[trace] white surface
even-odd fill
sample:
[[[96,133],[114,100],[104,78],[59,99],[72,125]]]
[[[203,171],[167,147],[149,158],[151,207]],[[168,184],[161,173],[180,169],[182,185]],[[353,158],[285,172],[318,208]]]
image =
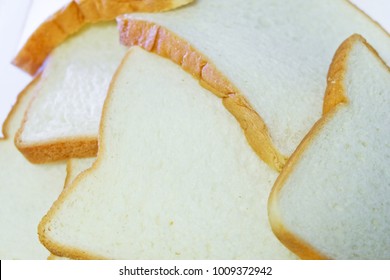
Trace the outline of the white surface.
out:
[[[15,100],[17,95],[31,79],[30,77],[10,64],[11,61],[19,49],[29,36],[42,21],[69,1],[67,0],[20,0],[16,1],[4,0],[0,0],[0,38],[8,38],[0,44],[0,88],[3,89],[0,95],[0,123],[2,124]],[[379,22],[389,33],[390,31],[390,0],[353,0],[353,2],[359,6],[375,20]]]

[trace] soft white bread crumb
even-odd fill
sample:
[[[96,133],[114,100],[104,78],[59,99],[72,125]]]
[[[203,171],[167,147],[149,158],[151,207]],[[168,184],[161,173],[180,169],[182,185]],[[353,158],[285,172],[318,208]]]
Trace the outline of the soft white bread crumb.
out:
[[[125,48],[119,45],[118,32],[114,22],[89,25],[55,49],[46,63],[36,96],[27,112],[27,118],[20,136],[20,140],[24,146],[76,138],[97,137],[101,112],[110,81],[125,52]]]
[[[132,19],[145,20],[159,24],[186,40],[209,59],[242,93],[264,120],[276,145],[283,154],[290,155],[314,123],[321,115],[322,98],[326,87],[326,74],[334,52],[343,40],[355,32],[361,34],[369,40],[387,62],[390,63],[390,37],[366,16],[345,0],[305,0],[283,1],[259,0],[213,0],[198,0],[192,4],[179,10],[160,14],[137,14],[127,15]],[[154,46],[163,44],[164,38],[159,36]],[[141,36],[146,36],[144,32],[139,32]],[[153,28],[150,34],[157,31]]]
[[[334,259],[390,259],[390,174],[387,169],[390,164],[390,148],[389,144],[390,128],[390,70],[367,47],[362,40],[356,40],[348,54],[345,75],[343,82],[348,103],[339,105],[334,112],[329,113],[315,131],[310,133],[307,140],[302,145],[302,152],[291,167],[290,173],[286,174],[284,183],[273,190],[270,202],[270,214],[272,223],[279,237],[284,238],[283,233],[277,232],[281,225],[298,239],[302,240],[323,256]]]
[[[103,114],[98,157],[92,168],[80,175],[60,198],[40,225],[40,236],[43,243],[54,253],[73,258],[154,259],[286,259],[296,258],[274,236],[268,222],[266,206],[270,189],[277,174],[262,162],[250,148],[237,122],[226,110],[219,99],[199,86],[196,80],[170,61],[136,48],[130,50],[112,83]]]
[[[42,217],[48,210],[52,204],[58,197],[63,187],[66,173],[64,163],[58,164],[52,164],[41,166],[34,165],[27,161],[14,146],[14,136],[22,120],[24,112],[34,93],[36,82],[35,80],[32,85],[28,86],[24,92],[19,95],[17,103],[8,117],[5,126],[5,133],[7,137],[0,140],[0,223],[1,227],[0,234],[0,259],[46,259],[48,252],[39,241],[37,231],[37,227]]]

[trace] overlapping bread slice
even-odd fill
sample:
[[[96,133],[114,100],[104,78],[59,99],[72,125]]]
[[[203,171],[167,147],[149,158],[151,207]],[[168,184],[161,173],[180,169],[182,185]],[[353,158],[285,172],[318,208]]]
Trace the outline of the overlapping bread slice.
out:
[[[48,210],[52,204],[58,197],[62,189],[66,173],[66,163],[50,164],[43,166],[33,165],[24,158],[17,149],[14,144],[14,136],[23,118],[23,114],[32,98],[39,82],[39,76],[19,95],[16,105],[14,106],[3,127],[4,138],[0,140],[0,223],[1,227],[0,234],[0,259],[46,259],[48,252],[39,241],[37,231],[37,227],[42,217]]]
[[[377,49],[386,62],[390,62],[390,36],[364,14],[345,0],[308,0],[286,1],[262,0],[217,0],[213,1],[197,0],[192,4],[177,11],[172,11],[162,14],[139,14],[129,15],[120,19],[122,42],[128,46],[137,45],[171,59],[202,81],[203,85],[223,97],[227,104],[237,91],[244,95],[251,106],[263,119],[277,148],[285,155],[290,155],[314,123],[321,115],[322,97],[326,87],[326,75],[332,56],[342,41],[353,33],[363,34]],[[241,117],[240,121],[252,146],[259,152],[259,147],[256,147],[257,136],[252,135],[251,127],[252,121]],[[236,117],[240,115],[236,107],[227,107]]]
[[[136,12],[160,12],[170,10],[192,2],[194,0],[98,0],[73,0],[43,22],[31,36],[15,58],[13,63],[31,75],[35,74],[53,50],[72,35],[78,32],[89,24],[114,20],[120,14]]]
[[[103,111],[99,141],[98,157],[92,168],[82,173],[62,194],[40,224],[39,233],[42,243],[54,254],[65,257],[77,258],[148,259],[250,259],[254,258],[281,259],[296,258],[274,237],[268,222],[266,206],[269,192],[277,173],[258,158],[247,143],[238,123],[222,105],[220,99],[201,87],[196,80],[172,62],[138,48],[134,48],[129,51],[112,82]]]
[[[390,70],[379,57],[374,49],[360,35],[354,35],[344,42],[338,50],[329,71],[328,85],[324,102],[324,115],[311,130],[290,159],[274,186],[269,202],[270,218],[274,232],[283,243],[302,258],[367,259],[390,259],[390,175],[388,168],[390,161],[390,148],[389,144],[390,128],[389,110],[390,106]]]
[[[82,159],[70,159],[67,161],[67,165],[66,170],[67,173],[65,181],[65,188],[69,186],[78,175],[90,168],[96,159],[97,158],[84,158]],[[50,254],[48,258],[48,260],[70,260],[67,258],[61,257],[51,254]]]
[[[16,145],[20,150],[31,162],[40,163],[65,159],[71,157],[86,157],[95,156],[97,151],[97,136],[101,111],[108,87],[113,74],[126,50],[119,43],[117,28],[113,19],[120,14],[127,12],[151,12],[168,10],[188,3],[193,0],[138,1],[134,0],[121,1],[115,0],[85,0],[83,1],[73,1],[42,24],[29,39],[26,44],[15,59],[15,64],[31,73],[35,73],[45,60],[45,65],[41,78],[38,93],[27,112],[23,123],[16,138]]]

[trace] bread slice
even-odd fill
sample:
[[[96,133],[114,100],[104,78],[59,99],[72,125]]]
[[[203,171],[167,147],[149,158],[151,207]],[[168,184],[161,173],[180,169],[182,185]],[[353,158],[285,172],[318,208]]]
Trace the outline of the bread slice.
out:
[[[65,181],[65,185],[64,188],[68,187],[73,182],[75,178],[83,172],[90,168],[96,159],[97,158],[86,158],[82,159],[71,159],[67,161],[67,167],[66,169],[67,173]],[[71,259],[67,258],[50,254],[47,259],[50,260],[69,260]]]
[[[78,175],[90,168],[96,160],[96,158],[85,158],[81,159],[71,159],[67,161],[67,174],[65,182],[65,188],[71,184],[75,179]]]
[[[285,155],[290,155],[315,122],[320,118],[322,100],[326,85],[325,77],[334,52],[343,40],[354,33],[364,34],[386,61],[390,63],[390,36],[364,14],[345,0],[301,0],[293,1],[247,0],[214,1],[198,0],[191,5],[184,7],[178,11],[172,11],[162,14],[137,14],[124,16],[120,19],[122,43],[129,46],[137,45],[171,59],[182,66],[185,70],[199,78],[204,86],[223,96],[226,103],[237,91],[246,97],[250,105],[263,119],[277,148]],[[259,147],[255,148],[257,139],[250,130],[246,132],[251,144],[258,153]],[[252,124],[250,120],[240,119],[242,127],[246,130]],[[229,108],[234,116],[240,115],[235,108]]]
[[[54,254],[72,258],[139,259],[233,259],[274,258],[287,259],[296,258],[274,237],[268,222],[266,206],[268,195],[277,174],[253,153],[236,121],[223,107],[218,98],[198,85],[197,81],[170,61],[144,51],[138,47],[129,51],[112,82],[103,112],[99,141],[98,158],[91,168],[77,177],[72,185],[66,189],[40,224],[39,233],[42,243]]]
[[[390,118],[388,112],[390,105],[390,70],[378,56],[376,52],[360,35],[354,35],[344,42],[338,50],[329,71],[327,90],[324,103],[324,115],[312,129],[290,159],[274,186],[269,202],[269,213],[273,231],[285,245],[302,258],[361,259],[390,259],[390,176],[388,169],[390,162],[390,148],[388,140],[390,133]]]
[[[19,95],[17,102],[8,116],[3,128],[4,139],[0,139],[0,221],[1,228],[0,233],[0,259],[46,259],[48,251],[40,244],[37,233],[37,226],[42,217],[48,210],[52,204],[58,197],[62,190],[66,173],[66,167],[65,163],[52,164],[41,166],[34,165],[27,161],[19,152],[14,145],[13,138],[22,120],[24,112],[33,96],[39,81],[39,76]]]
[[[96,155],[97,149],[97,137],[101,111],[108,87],[110,81],[125,52],[125,48],[119,44],[118,32],[114,21],[107,21],[124,12],[141,11],[160,11],[170,9],[191,2],[191,0],[139,1],[132,0],[124,1],[110,1],[86,0],[72,3],[41,25],[28,41],[17,57],[16,64],[30,72],[35,72],[45,59],[45,64],[37,95],[26,113],[24,121],[17,135],[15,142],[20,151],[33,163],[42,163],[67,159],[73,157],[91,157]],[[99,22],[92,25],[88,23]]]
[[[169,10],[192,2],[194,0],[151,0],[147,1],[131,0],[80,0],[76,1],[72,1],[50,17],[38,27],[36,31],[31,36],[15,58],[13,62],[14,64],[30,74],[34,75],[42,65],[51,52],[73,34],[75,34],[88,24],[113,20],[120,14],[136,12],[159,12]]]

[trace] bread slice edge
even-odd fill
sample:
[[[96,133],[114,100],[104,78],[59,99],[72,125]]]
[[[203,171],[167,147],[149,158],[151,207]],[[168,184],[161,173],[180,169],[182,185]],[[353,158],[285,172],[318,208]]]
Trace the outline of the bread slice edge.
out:
[[[71,35],[77,32],[84,26],[89,23],[112,20],[117,16],[121,14],[135,12],[159,12],[174,9],[192,2],[194,0],[174,0],[140,1],[136,0],[120,1],[90,0],[83,0],[79,1],[72,1],[61,9],[55,13],[39,26],[29,38],[12,62],[13,64],[33,76],[43,64],[45,60],[52,50],[64,41]]]
[[[280,172],[286,163],[287,158],[280,153],[273,143],[266,125],[261,117],[253,108],[242,93],[228,80],[208,58],[189,43],[185,39],[181,38],[173,32],[157,24],[141,20],[129,18],[125,15],[117,18],[118,26],[120,34],[121,43],[127,47],[138,46],[148,51],[169,59],[177,64],[185,71],[189,73],[197,79],[201,86],[215,94],[217,97],[221,98],[224,106],[236,119],[239,123],[249,144],[259,157],[267,164],[276,171]]]
[[[387,69],[390,73],[390,69],[372,46],[359,34],[353,34],[343,42],[337,50],[334,56],[328,72],[327,85],[326,91],[324,97],[323,115],[314,125],[288,160],[285,167],[280,174],[275,182],[270,194],[268,202],[268,211],[271,227],[274,233],[283,244],[302,259],[331,259],[317,250],[309,244],[284,227],[282,218],[279,212],[278,203],[279,194],[290,174],[294,171],[295,165],[300,159],[312,142],[317,136],[328,121],[333,118],[339,107],[348,105],[348,98],[345,92],[344,80],[348,65],[348,57],[355,43],[359,42],[365,45],[368,49]]]

